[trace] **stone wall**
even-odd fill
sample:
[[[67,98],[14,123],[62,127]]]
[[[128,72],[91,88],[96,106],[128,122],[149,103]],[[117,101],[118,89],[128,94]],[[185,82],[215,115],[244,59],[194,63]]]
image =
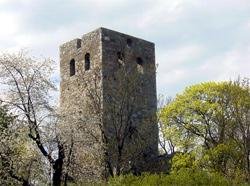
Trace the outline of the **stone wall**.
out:
[[[129,159],[131,166],[135,166],[139,171],[143,171],[146,159],[152,156],[156,156],[158,152],[158,129],[155,118],[157,100],[156,99],[155,65],[154,44],[150,42],[117,32],[106,29],[102,29],[102,55],[103,91],[104,98],[103,107],[105,116],[104,121],[105,128],[111,132],[111,137],[115,132],[116,128],[112,125],[125,127],[129,125],[132,129],[130,130],[137,130],[132,139],[128,138],[126,140],[123,156]],[[126,102],[128,104],[118,108],[116,113],[112,112],[113,108],[125,103],[122,102]],[[123,111],[119,113],[119,109],[123,109]],[[138,59],[140,59],[140,64],[138,64]],[[112,155],[116,155],[114,151]],[[129,122],[132,122],[131,127]],[[124,161],[125,165],[128,162]],[[123,98],[127,96],[129,98]],[[113,149],[116,147],[110,147]]]
[[[117,142],[114,141],[119,137],[117,128],[122,128],[118,131],[123,135],[129,128],[131,135],[126,137],[124,147],[122,153],[123,157],[122,161],[128,171],[133,167],[139,171],[149,170],[146,162],[154,156],[158,156],[158,129],[156,121],[156,88],[155,57],[154,44],[150,42],[104,28],[100,28],[83,36],[82,39],[76,39],[68,42],[60,46],[60,66],[61,80],[60,89],[61,93],[60,100],[60,104],[61,112],[64,117],[64,128],[68,128],[65,132],[65,136],[74,130],[75,138],[79,138],[81,142],[77,144],[78,153],[86,155],[81,158],[93,157],[88,160],[82,162],[86,172],[86,177],[101,177],[105,172],[105,168],[102,161],[105,153],[102,151],[103,143],[100,127],[104,129],[105,134],[109,140],[109,145],[105,148],[111,161],[111,166],[115,167],[118,162]],[[88,52],[90,56],[90,69],[85,71],[85,56]],[[70,62],[73,58],[75,62],[75,75],[70,76]],[[95,134],[96,139],[92,138]]]
[[[60,91],[60,107],[63,135],[68,144],[70,144],[72,136],[74,141],[74,157],[75,155],[74,164],[78,167],[73,167],[72,170],[79,170],[73,176],[75,177],[79,175],[78,181],[82,178],[90,180],[98,179],[103,175],[102,160],[102,153],[101,149],[102,144],[100,131],[98,127],[98,124],[90,114],[88,90],[92,87],[86,87],[90,84],[94,84],[92,81],[94,74],[92,69],[101,68],[101,49],[100,30],[97,30],[83,36],[82,39],[75,39],[60,46],[60,72],[61,76]],[[85,56],[88,52],[90,55],[90,70],[85,71]],[[70,62],[73,58],[75,61],[75,75],[70,76]],[[97,86],[96,90],[98,94],[101,94],[101,80],[97,78],[95,83]]]

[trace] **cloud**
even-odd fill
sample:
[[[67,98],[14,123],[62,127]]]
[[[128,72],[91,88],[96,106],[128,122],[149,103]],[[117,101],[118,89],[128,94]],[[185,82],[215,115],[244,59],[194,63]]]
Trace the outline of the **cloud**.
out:
[[[208,77],[213,76],[212,80],[224,80],[235,79],[239,76],[246,77],[250,77],[250,70],[249,72],[250,66],[250,44],[247,48],[235,49],[231,51],[225,53],[219,56],[213,57],[205,61],[198,69],[201,72],[210,72],[210,76]]]
[[[237,48],[226,52],[216,56],[211,56],[207,59],[201,55],[201,59],[205,61],[199,61],[194,65],[189,65],[186,63],[182,63],[178,64],[170,70],[165,70],[161,71],[158,75],[158,89],[162,94],[162,92],[169,95],[173,95],[184,90],[185,87],[187,86],[205,81],[215,81],[234,80],[239,77],[250,77],[250,45],[246,48]]]
[[[56,0],[52,1],[46,0],[41,1],[35,0],[0,0],[0,51],[14,51],[22,48],[26,48],[30,49],[33,55],[41,55],[51,57],[59,63],[59,53],[58,49],[59,45],[69,40],[79,37],[83,34],[101,26],[116,30],[155,42],[156,48],[156,60],[159,65],[157,75],[157,81],[158,93],[162,93],[174,96],[178,92],[182,91],[186,86],[203,81],[214,80],[223,80],[233,78],[239,75],[249,77],[250,43],[250,37],[249,33],[250,29],[250,4],[248,0],[211,0],[207,1],[193,0],[138,0],[134,1],[118,0]]]
[[[168,94],[172,95],[174,91],[170,92],[170,88],[171,89],[176,91],[178,89],[174,89],[170,87],[176,87],[176,85],[181,83],[185,81],[189,76],[189,68],[198,62],[202,56],[204,52],[204,47],[200,45],[188,45],[186,46],[181,46],[177,48],[159,52],[162,55],[158,56],[157,61],[159,61],[159,64],[157,76],[158,90],[159,92]]]
[[[177,21],[177,20],[180,16],[183,10],[183,1],[179,0],[172,1],[166,0],[156,0],[152,5],[150,9],[148,9],[143,12],[141,17],[139,18],[138,23],[139,28],[147,28],[152,27],[156,25],[163,24],[165,24]],[[159,5],[160,3],[160,7]]]
[[[160,67],[160,70],[167,71],[169,71],[174,68],[178,67],[182,65],[188,64],[192,61],[197,60],[202,55],[203,51],[203,46],[199,45],[201,46],[196,45],[192,44],[194,45],[181,46],[177,48],[173,49],[166,50],[164,51],[160,50],[160,55],[157,56],[157,61],[163,62],[162,63]]]
[[[16,2],[23,3],[30,3],[33,1],[31,0],[0,0],[0,4],[4,4],[2,5],[13,3],[18,3]]]
[[[20,25],[19,24],[18,16],[12,13],[4,12],[0,12],[0,19],[1,27],[0,32],[1,38],[4,38],[8,36],[12,36],[14,34],[18,32],[18,29]]]

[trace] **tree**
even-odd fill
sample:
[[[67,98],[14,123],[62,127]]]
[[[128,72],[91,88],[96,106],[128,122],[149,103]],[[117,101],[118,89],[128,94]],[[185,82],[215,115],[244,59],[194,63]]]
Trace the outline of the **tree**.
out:
[[[20,183],[25,186],[32,185],[32,182],[38,179],[42,179],[43,172],[40,171],[39,166],[40,166],[39,161],[39,155],[34,149],[32,144],[23,133],[26,129],[14,116],[8,113],[6,107],[1,105],[0,112],[0,185],[15,185]],[[34,176],[37,172],[40,176]]]
[[[40,153],[53,168],[53,185],[60,185],[61,179],[63,173],[62,171],[64,156],[64,148],[59,136],[54,126],[55,122],[54,118],[55,114],[54,110],[50,104],[50,93],[56,89],[50,78],[52,71],[52,61],[49,59],[39,60],[28,56],[27,52],[21,51],[16,54],[2,54],[0,58],[0,74],[1,82],[3,85],[3,91],[4,95],[2,99],[3,103],[8,105],[10,109],[27,128],[26,133],[33,142]],[[47,128],[51,129],[52,136],[48,137],[46,133]],[[53,146],[53,148],[49,147]]]
[[[158,99],[158,104],[157,117],[157,121],[159,129],[159,144],[162,151],[160,154],[165,155],[173,155],[175,152],[176,139],[175,141],[174,138],[177,137],[177,132],[176,128],[172,127],[171,128],[166,126],[162,121],[163,107],[165,107],[171,103],[172,102],[172,98],[169,97],[165,99],[163,95],[160,95]]]
[[[111,83],[106,85],[106,90],[113,90],[106,94],[104,99],[106,107],[105,113],[109,127],[108,130],[103,128],[108,148],[113,150],[109,152],[109,163],[112,167],[112,176],[119,175],[122,173],[131,171],[137,174],[141,171],[139,166],[142,166],[136,163],[143,160],[139,160],[141,156],[155,156],[153,149],[148,149],[149,144],[153,145],[150,138],[150,133],[154,131],[153,127],[155,120],[155,113],[149,112],[143,96],[141,96],[142,92],[143,77],[139,69],[130,66],[124,57],[123,61],[126,65],[120,65],[115,73],[110,77],[116,79]]]
[[[250,100],[249,79],[244,79],[242,80],[223,82],[208,82],[188,87],[183,93],[178,95],[169,105],[162,109],[162,115],[161,120],[168,129],[177,129],[178,138],[175,144],[177,150],[186,153],[193,151],[196,151],[196,158],[201,160],[202,166],[209,167],[215,170],[230,176],[235,176],[236,170],[241,170],[244,175],[249,179],[250,171],[249,167],[250,149],[249,143],[250,135],[250,124],[249,119],[250,115]]]
[[[14,167],[13,162],[14,157],[20,154],[16,151],[14,140],[11,131],[10,127],[13,122],[14,119],[15,118],[7,114],[7,112],[6,108],[2,107],[0,109],[0,183],[3,184],[10,185],[21,182],[24,185],[29,185],[28,180],[21,175],[17,174]]]

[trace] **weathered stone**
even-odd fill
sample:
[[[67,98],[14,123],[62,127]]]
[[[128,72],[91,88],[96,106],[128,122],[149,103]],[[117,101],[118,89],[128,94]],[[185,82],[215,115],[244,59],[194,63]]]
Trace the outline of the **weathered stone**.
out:
[[[125,92],[137,83],[132,89],[137,89],[129,94],[130,105],[134,110],[130,117],[131,126],[137,129],[139,137],[135,137],[130,141],[126,139],[123,153],[129,158],[127,169],[129,171],[130,162],[140,171],[150,171],[150,167],[147,167],[147,160],[158,155],[158,129],[156,121],[156,111],[157,107],[156,88],[155,51],[153,43],[141,39],[104,28],[100,28],[87,34],[83,35],[82,39],[75,39],[60,46],[60,70],[61,76],[60,93],[60,103],[61,111],[64,115],[71,116],[72,125],[78,123],[88,130],[80,134],[83,138],[83,142],[78,148],[86,154],[91,154],[92,160],[84,162],[90,171],[93,170],[89,175],[97,178],[104,174],[105,170],[102,163],[98,158],[102,158],[105,153],[102,147],[103,143],[101,135],[101,131],[98,127],[98,121],[103,126],[108,137],[113,138],[115,131],[114,122],[116,126],[118,118],[114,118],[114,116],[121,117],[118,113],[116,115],[111,112],[112,108],[117,106],[113,103],[120,105],[119,99],[123,99],[118,94]],[[99,110],[91,110],[90,105],[94,107],[93,100],[90,100],[90,94],[94,92],[100,97]],[[116,163],[117,153],[114,149],[116,145],[109,145],[107,150],[112,161],[112,165]],[[100,139],[99,143],[95,141],[87,134],[91,131]],[[129,77],[130,82],[132,77],[137,77],[128,89],[127,84],[124,80]],[[85,55],[89,55],[90,70],[86,70],[86,61],[88,57]],[[130,76],[125,78],[123,73],[120,69],[126,66],[126,75]],[[73,58],[75,62],[74,66],[70,65]],[[75,72],[71,72],[71,68],[75,68]],[[87,87],[87,86],[91,86],[91,93]],[[123,115],[130,114],[124,111]],[[99,153],[99,157],[94,153]],[[95,167],[99,167],[98,172]]]

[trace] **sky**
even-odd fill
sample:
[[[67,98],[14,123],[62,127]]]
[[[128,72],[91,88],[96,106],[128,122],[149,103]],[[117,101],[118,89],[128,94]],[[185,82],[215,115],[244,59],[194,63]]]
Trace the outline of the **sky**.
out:
[[[100,27],[104,27],[151,41],[155,43],[156,51],[157,75],[157,94],[161,94],[174,97],[176,93],[181,93],[187,86],[206,81],[217,81],[238,79],[238,76],[245,77],[250,77],[250,0],[0,0],[0,52],[13,52],[23,49],[28,49],[33,56],[49,57],[56,61],[59,67],[59,45],[72,39],[79,38],[84,34]],[[59,70],[54,74],[54,78],[59,85]]]

